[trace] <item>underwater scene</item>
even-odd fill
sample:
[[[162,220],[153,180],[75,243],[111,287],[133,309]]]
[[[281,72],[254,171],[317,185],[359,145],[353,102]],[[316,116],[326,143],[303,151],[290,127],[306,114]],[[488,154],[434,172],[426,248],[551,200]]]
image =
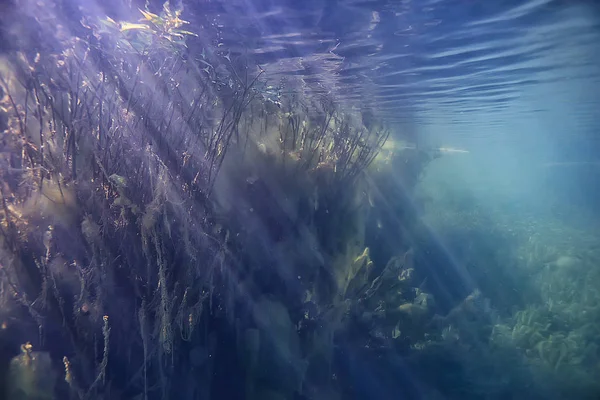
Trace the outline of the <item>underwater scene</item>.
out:
[[[378,399],[421,400],[600,399],[600,3],[592,0],[169,0],[0,0],[0,400],[369,400]]]

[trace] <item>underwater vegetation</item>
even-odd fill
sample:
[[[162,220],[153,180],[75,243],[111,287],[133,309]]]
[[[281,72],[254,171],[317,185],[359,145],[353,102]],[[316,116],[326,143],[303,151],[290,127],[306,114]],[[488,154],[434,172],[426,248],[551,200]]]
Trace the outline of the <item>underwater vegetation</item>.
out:
[[[3,21],[15,47],[2,55],[1,88],[2,141],[0,194],[2,198],[0,258],[3,360],[7,362],[3,391],[11,398],[205,398],[211,395],[211,383],[218,382],[221,395],[236,398],[288,397],[301,391],[310,363],[307,354],[332,358],[322,347],[330,345],[332,328],[311,342],[301,342],[296,324],[303,318],[291,314],[294,308],[303,307],[304,295],[314,292],[318,303],[338,316],[351,284],[368,255],[362,238],[367,207],[361,177],[389,135],[384,128],[366,129],[357,116],[343,114],[330,99],[286,97],[276,106],[259,91],[261,72],[242,57],[208,47],[196,58],[188,56],[187,40],[213,32],[185,30],[181,12],[165,3],[161,9],[137,11],[139,20],[121,21],[70,8],[65,3],[39,2],[13,11],[12,18],[33,23],[26,28]],[[350,276],[336,270],[337,259],[354,260]],[[230,376],[239,376],[247,385],[231,387]],[[281,371],[282,376],[259,374],[264,371]],[[72,26],[60,25],[57,21],[72,21]]]
[[[599,234],[588,227],[582,227],[551,215],[513,211],[500,207],[483,212],[476,199],[468,196],[464,200],[454,197],[448,202],[442,197],[437,197],[437,204],[429,205],[424,217],[428,224],[442,235],[449,235],[453,238],[448,243],[491,300],[489,304],[493,308],[477,326],[484,334],[470,345],[480,346],[476,359],[463,353],[457,357],[466,365],[476,366],[487,358],[496,378],[476,390],[501,397],[507,395],[507,388],[519,389],[524,393],[537,398],[596,398],[600,392],[597,377],[600,372],[598,305],[599,254],[597,246]],[[460,326],[452,326],[456,334],[451,336],[461,347],[470,342],[462,333]],[[474,372],[471,383],[474,387],[486,381]],[[440,189],[424,186],[420,189],[425,193]],[[510,289],[498,290],[498,285]]]
[[[137,8],[121,3],[124,18],[109,17],[87,7],[75,8],[65,1],[25,1],[0,17],[9,45],[0,56],[0,394],[7,399],[297,399],[396,398],[417,399],[591,398],[598,393],[599,344],[598,241],[587,232],[567,232],[558,222],[521,219],[521,227],[486,213],[459,193],[436,193],[421,205],[416,194],[430,190],[421,178],[440,153],[401,145],[374,114],[346,108],[326,95],[308,96],[293,86],[274,98],[260,68],[246,55],[219,47],[218,24],[169,2]],[[458,287],[453,261],[468,271],[474,282]],[[440,236],[456,260],[440,257]]]

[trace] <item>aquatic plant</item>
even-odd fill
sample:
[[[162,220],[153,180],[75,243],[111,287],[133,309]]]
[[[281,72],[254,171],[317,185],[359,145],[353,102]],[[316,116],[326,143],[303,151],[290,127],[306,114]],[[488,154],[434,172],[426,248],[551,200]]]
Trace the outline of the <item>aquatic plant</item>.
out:
[[[50,399],[54,398],[54,387],[56,383],[57,375],[52,367],[52,363],[49,353],[34,351],[32,346],[29,342],[21,345],[21,354],[15,357],[11,360],[8,380],[9,390],[8,388],[7,399],[11,400],[24,399]]]
[[[188,42],[203,33],[183,30],[182,13],[166,3],[161,12],[135,11],[135,19],[119,21],[79,10],[41,5],[14,11],[37,22],[31,28],[45,38],[35,52],[15,51],[3,58],[0,76],[3,147],[0,157],[1,232],[0,254],[3,309],[15,315],[14,326],[34,326],[40,348],[50,337],[63,358],[64,376],[55,389],[62,398],[172,398],[184,385],[193,397],[208,389],[212,376],[208,372],[198,379],[198,370],[210,371],[215,360],[201,355],[216,348],[214,331],[209,333],[208,322],[223,318],[233,324],[248,288],[264,284],[254,277],[266,269],[260,262],[275,254],[267,272],[276,276],[278,265],[290,266],[286,273],[306,277],[308,287],[327,266],[332,277],[351,271],[334,291],[320,291],[346,300],[365,290],[358,282],[368,274],[368,252],[360,256],[366,205],[357,182],[387,138],[388,132],[380,128],[371,130],[333,105],[332,99],[319,99],[316,114],[292,108],[270,111],[256,88],[262,73],[258,68],[255,73],[244,57],[209,48],[197,58],[189,57]],[[282,336],[293,334],[295,319],[283,333],[256,317],[244,316],[244,328],[260,327],[260,344],[271,334]],[[302,386],[301,354],[295,348],[289,377],[294,386]],[[273,239],[267,250],[257,241],[267,236],[247,232],[251,226],[266,227]],[[332,272],[330,261],[347,247],[351,262]],[[307,348],[305,354],[318,354],[324,343],[331,344],[330,332],[322,332],[323,341]],[[273,132],[282,140],[262,152],[260,139]],[[269,129],[257,129],[256,110],[275,122],[265,124]],[[278,293],[274,304],[299,302]],[[256,368],[255,354],[249,354],[248,369]],[[249,180],[247,165],[260,174]],[[272,217],[276,209],[292,221]],[[233,208],[226,207],[225,198],[237,200]],[[283,357],[269,365],[280,365],[291,360]],[[310,253],[300,246],[316,242]],[[19,32],[26,44],[29,32]],[[296,200],[291,207],[283,198]],[[36,18],[42,8],[46,18]]]
[[[117,46],[123,47],[128,51],[134,51],[143,56],[148,56],[150,51],[165,50],[176,54],[180,52],[182,48],[186,46],[186,37],[191,36],[197,36],[195,33],[181,28],[190,23],[181,19],[182,9],[172,9],[169,1],[164,3],[160,14],[153,13],[148,10],[139,10],[141,14],[141,18],[138,22],[116,21],[109,17],[100,20],[100,25],[95,34],[101,36],[105,34],[117,39]]]
[[[210,35],[200,25],[185,30],[182,11],[166,3],[161,11],[134,10],[128,19],[106,18],[84,11],[49,7],[45,18],[36,20],[38,7],[22,8],[45,38],[35,52],[12,52],[2,61],[0,126],[5,132],[1,162],[1,297],[15,325],[33,326],[40,349],[53,338],[53,350],[62,358],[64,370],[56,390],[61,398],[206,398],[216,377],[245,377],[245,385],[230,389],[249,398],[286,397],[317,387],[328,395],[341,390],[335,381],[337,342],[347,340],[368,352],[395,348],[406,354],[426,348],[439,333],[430,326],[437,304],[426,290],[411,245],[410,194],[430,156],[422,152],[391,153],[388,164],[375,159],[391,133],[371,118],[345,111],[332,97],[305,98],[284,92],[275,102],[261,91],[261,68],[253,68],[246,57],[221,50],[203,38]],[[367,230],[386,216],[386,245],[370,246]],[[454,322],[439,329],[444,341],[464,337],[464,327]],[[73,13],[67,20],[59,14],[65,10]],[[70,21],[64,30],[57,21]]]
[[[522,210],[506,210],[491,201],[485,208],[468,200],[447,199],[441,193],[426,207],[426,222],[439,233],[456,259],[467,268],[485,296],[490,298],[490,310],[472,324],[458,325],[454,322],[444,328],[440,338],[431,330],[435,352],[451,353],[454,360],[461,360],[460,364],[478,365],[482,362],[499,371],[506,367],[515,368],[518,373],[498,373],[505,376],[505,384],[490,382],[486,390],[485,380],[476,373],[468,384],[483,384],[479,390],[487,394],[522,385],[519,374],[529,377],[528,392],[543,393],[548,398],[592,398],[597,395],[599,389],[594,376],[598,374],[598,352],[597,348],[598,328],[598,289],[591,283],[598,280],[598,254],[591,242],[597,240],[597,234],[570,221],[559,220],[536,210],[521,216]],[[460,346],[469,351],[463,355],[451,350]],[[511,287],[511,296],[502,293],[504,287]],[[451,346],[444,345],[444,340],[453,338]]]
[[[228,258],[224,244],[209,233],[210,193],[228,146],[239,140],[237,126],[242,113],[254,96],[251,80],[237,80],[226,94],[201,73],[186,73],[184,67],[194,68],[183,56],[184,37],[194,35],[181,29],[180,11],[171,10],[167,3],[160,15],[142,11],[144,22],[134,23],[83,18],[88,36],[58,38],[52,32],[52,21],[62,20],[54,8],[36,28],[46,33],[50,45],[36,54],[14,53],[3,59],[1,79],[3,115],[7,116],[0,187],[2,198],[1,229],[2,297],[10,308],[26,312],[39,328],[41,341],[48,336],[61,338],[57,347],[64,349],[67,390],[76,398],[120,397],[124,392],[166,397],[173,389],[174,371],[188,362],[185,352],[176,351],[187,341],[203,342],[195,329],[204,317],[202,311],[221,277],[215,272]],[[125,357],[135,368],[117,376],[107,366],[122,363]],[[63,326],[54,325],[53,320],[65,321]]]
[[[316,171],[320,169],[331,169],[333,182],[342,185],[351,184],[372,162],[389,137],[390,131],[380,126],[376,126],[368,130],[357,117],[340,111],[331,98],[323,97],[309,104],[304,104],[296,98],[292,97],[282,105],[282,115],[279,131],[279,141],[283,154],[288,155],[295,161],[292,168]]]

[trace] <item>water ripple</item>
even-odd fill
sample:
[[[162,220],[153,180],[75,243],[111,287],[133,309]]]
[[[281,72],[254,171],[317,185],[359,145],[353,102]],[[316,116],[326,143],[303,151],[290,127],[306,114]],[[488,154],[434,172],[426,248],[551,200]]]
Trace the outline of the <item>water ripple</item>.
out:
[[[371,109],[391,123],[438,123],[449,117],[448,123],[464,122],[474,113],[494,115],[493,124],[500,124],[517,115],[535,117],[543,110],[560,110],[578,104],[584,119],[593,120],[585,111],[598,109],[600,86],[600,27],[597,7],[592,2],[547,0],[484,2],[455,0],[401,1],[382,0],[294,1],[241,0],[220,3],[219,16],[224,22],[222,41],[234,51],[249,53],[267,72],[267,78],[274,87],[285,79],[287,90],[325,92],[335,96],[338,102]]]

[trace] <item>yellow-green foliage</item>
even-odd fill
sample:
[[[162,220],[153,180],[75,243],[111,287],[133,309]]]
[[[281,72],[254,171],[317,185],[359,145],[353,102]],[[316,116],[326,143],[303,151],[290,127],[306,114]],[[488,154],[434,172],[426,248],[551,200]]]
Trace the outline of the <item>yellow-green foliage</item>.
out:
[[[40,227],[48,226],[58,224],[68,227],[72,227],[77,221],[78,213],[75,196],[72,187],[57,182],[52,180],[45,180],[40,188],[35,186],[26,199],[26,200],[9,208],[13,217],[22,223],[33,222],[38,223]]]
[[[182,9],[172,10],[168,1],[163,4],[163,10],[160,15],[152,13],[147,10],[139,10],[143,17],[137,22],[119,21],[115,21],[109,17],[102,19],[98,34],[108,33],[114,36],[120,36],[119,44],[130,50],[138,52],[141,54],[146,54],[151,50],[161,47],[176,51],[180,47],[185,47],[185,40],[187,36],[197,36],[192,32],[180,28],[189,23],[180,18]]]
[[[31,343],[26,343],[21,346],[21,354],[13,358],[10,364],[9,371],[9,375],[7,380],[8,386],[7,400],[49,400],[54,399],[54,387],[56,382],[57,376],[53,368],[52,362],[49,353],[33,351]]]
[[[597,345],[600,335],[600,253],[597,247],[600,238],[595,230],[570,220],[560,219],[539,211],[500,206],[491,200],[484,202],[469,195],[467,188],[454,187],[454,182],[448,182],[448,187],[436,190],[433,184],[421,190],[430,197],[426,210],[425,221],[448,246],[449,251],[459,255],[460,262],[467,266],[479,282],[500,294],[498,298],[509,299],[514,295],[505,293],[511,291],[522,300],[494,316],[489,341],[490,356],[501,362],[503,355],[516,362],[524,362],[540,385],[548,387],[549,381],[562,395],[579,396],[573,393],[598,393],[597,379],[600,374],[600,352]],[[461,331],[458,335],[450,334],[456,328],[447,327],[442,336],[453,338],[461,344],[465,341]],[[509,286],[500,286],[497,279],[503,276],[511,277],[513,283]],[[518,359],[508,357],[509,354],[517,355]]]
[[[339,299],[346,299],[350,294],[348,290],[354,288],[359,289],[367,286],[369,273],[373,269],[373,264],[369,257],[369,249],[365,247],[362,253],[352,259],[352,254],[357,254],[350,245],[347,254],[343,254],[333,263],[333,270],[336,277],[336,282],[339,292]]]

